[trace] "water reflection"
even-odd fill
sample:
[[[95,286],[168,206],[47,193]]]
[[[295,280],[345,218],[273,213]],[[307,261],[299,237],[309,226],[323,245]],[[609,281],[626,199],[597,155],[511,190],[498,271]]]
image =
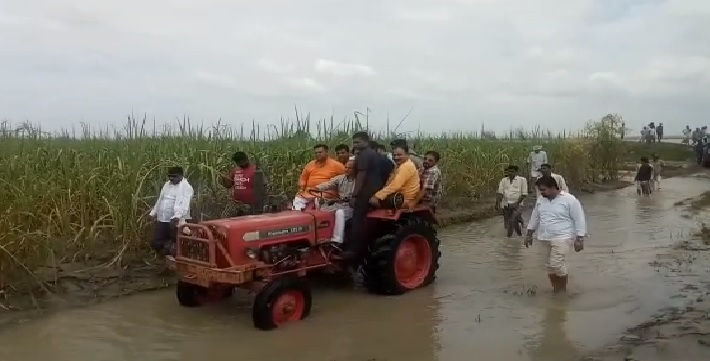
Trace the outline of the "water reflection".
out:
[[[582,355],[578,348],[569,338],[565,329],[565,323],[567,316],[567,305],[568,301],[561,296],[556,302],[552,302],[545,307],[544,316],[541,322],[541,332],[539,341],[531,345],[530,359],[533,361],[566,361],[579,359]]]

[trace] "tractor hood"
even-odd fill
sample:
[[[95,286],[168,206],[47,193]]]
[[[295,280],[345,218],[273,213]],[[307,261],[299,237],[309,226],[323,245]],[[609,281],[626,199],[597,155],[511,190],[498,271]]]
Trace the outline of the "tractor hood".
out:
[[[243,216],[202,222],[203,225],[212,226],[223,229],[228,234],[236,236],[240,235],[244,242],[248,242],[264,240],[313,231],[315,221],[313,215],[309,213],[300,211],[284,211],[282,212]]]

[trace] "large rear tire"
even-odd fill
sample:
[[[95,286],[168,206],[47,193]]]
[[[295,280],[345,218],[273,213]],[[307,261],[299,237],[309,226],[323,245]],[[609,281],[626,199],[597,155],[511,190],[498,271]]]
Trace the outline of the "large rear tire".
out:
[[[441,254],[439,248],[440,242],[436,235],[436,230],[432,224],[421,218],[415,217],[401,218],[393,231],[376,239],[370,246],[370,251],[364,261],[362,269],[364,285],[372,293],[386,295],[399,295],[418,288],[426,287],[434,282],[439,265]]]

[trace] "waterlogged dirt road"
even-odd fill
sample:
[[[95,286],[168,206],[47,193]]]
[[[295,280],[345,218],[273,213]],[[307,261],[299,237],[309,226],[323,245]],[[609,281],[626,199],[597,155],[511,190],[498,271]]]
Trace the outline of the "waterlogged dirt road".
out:
[[[63,361],[193,360],[197,359],[224,360],[364,361],[369,360],[408,361],[490,359],[505,361],[529,360],[574,361],[594,353],[609,360],[623,360],[632,350],[625,345],[612,347],[628,328],[648,320],[661,309],[682,298],[697,300],[704,291],[702,269],[708,270],[707,257],[695,257],[693,278],[682,274],[686,269],[675,265],[683,256],[671,247],[689,236],[698,221],[676,201],[698,195],[708,189],[709,179],[700,177],[666,179],[662,191],[651,198],[639,199],[632,188],[581,197],[587,212],[591,236],[584,251],[571,257],[570,299],[553,298],[549,293],[540,248],[521,248],[519,239],[505,239],[500,220],[496,219],[443,229],[441,233],[444,257],[438,280],[434,287],[399,297],[383,298],[344,288],[322,288],[316,291],[311,319],[273,332],[262,332],[252,329],[249,310],[250,298],[239,295],[225,303],[202,309],[181,309],[169,290],[136,295],[86,308],[66,311],[9,328],[0,334],[0,361],[56,360]],[[627,339],[643,340],[649,337],[627,334]],[[678,290],[692,288],[692,295]]]

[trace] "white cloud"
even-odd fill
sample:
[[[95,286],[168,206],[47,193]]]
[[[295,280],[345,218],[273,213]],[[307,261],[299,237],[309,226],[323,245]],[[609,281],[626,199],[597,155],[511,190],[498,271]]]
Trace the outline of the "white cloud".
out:
[[[631,127],[650,119],[664,122],[670,130],[706,121],[709,109],[705,100],[710,84],[710,2],[698,0],[541,0],[532,2],[523,0],[364,0],[357,2],[314,0],[267,0],[260,2],[216,0],[179,0],[151,1],[27,0],[2,3],[0,14],[0,118],[41,121],[46,128],[66,127],[80,120],[99,125],[122,120],[127,112],[152,112],[148,115],[166,123],[185,113],[196,119],[271,123],[282,115],[289,116],[295,103],[313,118],[349,115],[370,106],[370,125],[384,127],[388,112],[394,118],[413,110],[402,128],[438,131],[453,129],[478,129],[482,120],[488,129],[506,130],[513,126],[539,124],[552,129],[579,128],[588,119],[613,111],[624,115]]]
[[[318,59],[314,66],[314,70],[319,73],[328,74],[337,77],[369,76],[375,75],[375,71],[370,66],[362,64],[356,64],[342,63],[330,60]]]

